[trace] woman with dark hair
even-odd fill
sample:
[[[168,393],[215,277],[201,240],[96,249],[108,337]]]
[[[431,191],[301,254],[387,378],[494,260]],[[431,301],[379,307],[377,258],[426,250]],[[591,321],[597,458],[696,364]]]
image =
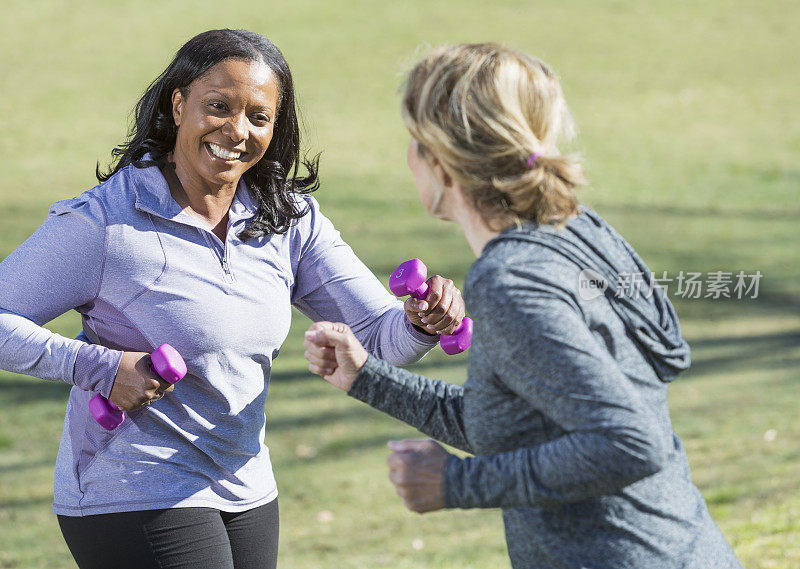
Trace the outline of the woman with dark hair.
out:
[[[427,301],[398,302],[354,255],[308,194],[318,187],[318,160],[302,161],[309,174],[299,176],[300,142],[291,72],[280,51],[263,36],[242,30],[213,30],[194,37],[181,48],[165,71],[152,83],[136,107],[136,119],[127,142],[114,149],[115,162],[108,173],[96,172],[101,183],[78,197],[54,204],[40,229],[0,264],[0,368],[72,384],[56,466],[54,508],[67,543],[80,568],[206,567],[247,569],[276,566],[278,531],[277,491],[265,438],[265,404],[272,361],[289,331],[292,304],[313,319],[346,321],[371,353],[400,365],[416,361],[436,343],[436,333],[452,331],[464,315],[463,302],[450,281],[434,276]],[[189,374],[175,387],[163,381],[150,369],[148,354],[164,342],[173,345],[187,362]],[[91,417],[87,403],[98,392],[127,413],[126,421],[107,432]],[[71,308],[81,313],[86,342],[64,338],[41,326]]]

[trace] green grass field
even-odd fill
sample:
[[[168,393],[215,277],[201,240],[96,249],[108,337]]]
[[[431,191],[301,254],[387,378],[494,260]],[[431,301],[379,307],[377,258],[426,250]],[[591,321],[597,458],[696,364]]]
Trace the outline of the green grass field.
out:
[[[397,262],[419,255],[438,272],[462,282],[473,257],[456,228],[425,217],[405,164],[406,133],[399,117],[397,89],[408,66],[428,44],[499,40],[540,56],[557,68],[581,132],[575,147],[585,155],[591,184],[581,196],[626,236],[655,272],[762,272],[758,299],[675,299],[684,332],[693,347],[693,368],[672,385],[671,406],[675,428],[687,447],[695,478],[714,516],[747,568],[800,567],[800,423],[796,420],[800,389],[800,228],[800,114],[797,106],[800,5],[792,1],[545,1],[534,3],[514,0],[380,3],[359,1],[244,3],[224,7],[212,2],[120,2],[35,0],[4,5],[0,28],[0,167],[0,259],[9,253],[42,222],[50,202],[75,195],[94,184],[94,168],[124,136],[131,107],[188,37],[211,27],[245,27],[265,34],[280,46],[293,68],[302,107],[308,151],[323,151],[320,203],[350,244],[384,281]],[[267,437],[281,493],[281,566],[295,568],[508,568],[498,511],[442,512],[422,517],[405,511],[385,475],[386,440],[414,435],[414,431],[348,398],[306,371],[301,336],[309,322],[298,315],[278,360],[270,388]],[[68,386],[0,372],[0,568],[74,568],[52,512],[52,479]],[[436,351],[415,367],[422,373],[460,383],[465,379],[466,356],[449,358]],[[80,323],[73,312],[49,324],[54,331],[74,336]]]

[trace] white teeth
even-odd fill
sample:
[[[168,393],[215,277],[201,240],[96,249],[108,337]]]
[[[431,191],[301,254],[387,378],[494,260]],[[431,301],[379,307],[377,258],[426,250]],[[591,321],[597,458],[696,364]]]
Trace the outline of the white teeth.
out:
[[[238,151],[230,151],[225,149],[220,146],[213,143],[209,143],[209,147],[213,155],[219,158],[226,160],[234,160],[239,158],[242,153]]]

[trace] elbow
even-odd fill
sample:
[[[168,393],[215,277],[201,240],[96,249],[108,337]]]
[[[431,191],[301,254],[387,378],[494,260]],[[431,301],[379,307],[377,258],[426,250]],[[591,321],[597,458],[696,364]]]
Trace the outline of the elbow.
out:
[[[664,452],[660,445],[652,445],[647,448],[641,460],[637,479],[641,479],[656,474],[667,466],[669,457],[667,453]]]
[[[403,367],[416,363],[433,347],[421,348],[412,340],[411,326],[406,317],[401,307],[396,310],[390,310],[371,320],[373,321],[350,327],[362,345],[371,355],[392,365]]]
[[[404,367],[416,363],[423,355],[414,353],[410,350],[404,350],[398,349],[396,343],[380,343],[377,338],[370,338],[365,341],[362,340],[362,344],[369,354],[394,366]]]
[[[391,353],[381,356],[376,356],[393,365],[401,367],[409,366],[421,360],[424,354],[408,354]]]
[[[425,345],[412,340],[412,336],[403,337],[376,338],[368,348],[364,343],[366,349],[376,357],[396,366],[403,367],[417,363],[438,344]]]
[[[670,456],[670,451],[664,436],[660,436],[655,426],[650,426],[646,429],[632,429],[615,437],[615,445],[622,450],[622,459],[619,464],[624,467],[627,482],[632,483],[657,473],[667,466]]]

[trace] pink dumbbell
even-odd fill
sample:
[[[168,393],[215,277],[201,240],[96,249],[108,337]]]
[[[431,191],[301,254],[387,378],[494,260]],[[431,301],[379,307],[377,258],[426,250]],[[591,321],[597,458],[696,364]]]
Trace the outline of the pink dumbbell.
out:
[[[171,384],[176,383],[186,375],[187,369],[185,362],[177,350],[168,344],[163,344],[150,354],[151,368],[164,380]],[[125,419],[125,412],[121,410],[113,403],[100,394],[96,394],[89,402],[89,410],[97,422],[105,429],[112,430],[121,424]]]
[[[389,281],[389,289],[398,297],[409,295],[418,300],[425,300],[429,289],[427,282],[427,268],[420,259],[412,259],[402,263],[391,275]],[[468,317],[464,317],[452,335],[440,335],[440,344],[444,352],[451,356],[462,352],[470,347],[473,331],[473,321]]]

